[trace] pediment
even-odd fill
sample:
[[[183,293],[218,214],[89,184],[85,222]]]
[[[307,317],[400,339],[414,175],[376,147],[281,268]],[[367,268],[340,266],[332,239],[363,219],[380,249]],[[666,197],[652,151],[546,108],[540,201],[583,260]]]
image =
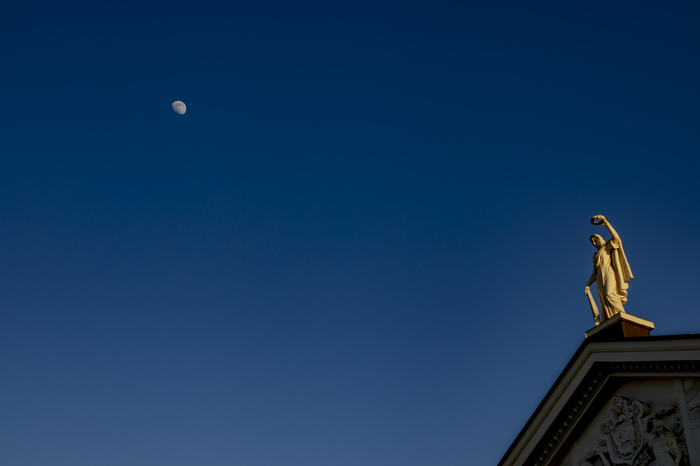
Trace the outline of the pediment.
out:
[[[648,466],[659,466],[690,465],[690,452],[694,449],[693,434],[700,437],[700,377],[674,377],[654,379],[644,379],[616,377],[611,386],[618,386],[611,395],[607,389],[601,397],[593,402],[584,415],[585,420],[557,450],[548,463],[569,466],[609,466],[613,465]]]
[[[498,466],[608,466],[619,465],[642,466],[700,466],[700,418],[700,339],[695,335],[674,337],[651,337],[613,342],[585,342],[571,361]],[[674,453],[662,453],[665,449]]]

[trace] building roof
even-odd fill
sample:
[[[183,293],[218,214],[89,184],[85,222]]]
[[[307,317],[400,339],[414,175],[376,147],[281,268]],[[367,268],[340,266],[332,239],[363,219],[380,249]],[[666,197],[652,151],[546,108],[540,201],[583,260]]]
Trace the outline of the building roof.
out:
[[[566,448],[576,439],[576,433],[585,428],[596,407],[600,406],[623,381],[631,378],[665,378],[691,375],[696,378],[700,373],[700,335],[693,334],[661,336],[625,337],[614,331],[598,332],[598,338],[587,338],[580,346],[501,460],[497,466],[546,465],[562,458]]]

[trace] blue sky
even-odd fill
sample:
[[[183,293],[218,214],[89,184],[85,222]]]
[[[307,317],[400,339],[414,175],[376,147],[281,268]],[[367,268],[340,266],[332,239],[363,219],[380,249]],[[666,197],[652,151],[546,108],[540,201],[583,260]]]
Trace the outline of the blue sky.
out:
[[[592,268],[589,234],[607,232],[588,223],[591,215],[605,214],[621,236],[633,272],[627,312],[656,323],[655,335],[700,332],[695,289],[700,281],[700,213],[699,8],[696,2],[555,4],[550,2],[424,3],[352,2],[176,3],[15,3],[0,16],[3,104],[0,125],[0,335],[2,464],[12,465],[338,465],[431,465],[496,464],[594,323],[583,290]],[[176,99],[189,109],[180,117],[169,108]]]

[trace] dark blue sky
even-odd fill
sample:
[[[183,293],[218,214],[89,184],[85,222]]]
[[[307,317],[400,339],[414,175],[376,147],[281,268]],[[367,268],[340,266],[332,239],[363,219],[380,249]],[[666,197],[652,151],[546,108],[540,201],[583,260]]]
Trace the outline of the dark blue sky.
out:
[[[594,323],[583,290],[592,268],[589,234],[607,232],[588,223],[591,215],[605,214],[621,235],[633,273],[627,312],[656,322],[656,335],[700,332],[697,302],[700,218],[700,39],[698,2],[588,2],[577,5],[549,2],[416,3],[354,2],[233,3],[15,2],[0,14],[0,82],[3,92],[0,126],[0,409],[1,463],[14,466],[367,465],[495,465]],[[188,113],[178,117],[169,106],[176,99],[187,103]]]

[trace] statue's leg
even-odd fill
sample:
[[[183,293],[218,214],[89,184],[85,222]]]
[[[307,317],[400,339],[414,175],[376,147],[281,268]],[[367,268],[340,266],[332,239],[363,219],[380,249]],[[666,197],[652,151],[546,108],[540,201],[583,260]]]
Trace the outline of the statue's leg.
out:
[[[611,316],[621,313],[625,312],[621,299],[617,289],[616,282],[614,279],[608,279],[605,283],[604,289],[606,305],[608,309]]]
[[[606,299],[605,290],[602,280],[596,280],[596,289],[597,289],[600,306],[600,316],[602,322],[612,317],[613,315],[611,311],[610,306]]]

